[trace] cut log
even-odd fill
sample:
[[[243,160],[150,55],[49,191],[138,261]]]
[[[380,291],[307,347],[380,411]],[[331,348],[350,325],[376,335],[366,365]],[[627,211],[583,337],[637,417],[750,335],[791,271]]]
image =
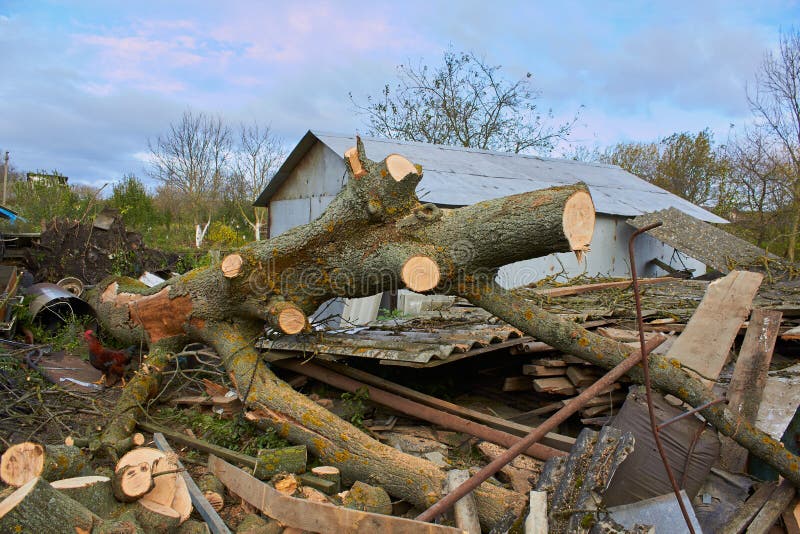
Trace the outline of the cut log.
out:
[[[146,443],[143,434],[136,432],[129,437],[121,440],[116,443],[115,449],[118,455],[122,455],[129,451],[133,448],[142,446]]]
[[[457,527],[468,534],[481,534],[481,530],[477,513],[477,507],[473,495],[470,493],[455,503],[453,511],[454,511],[455,521]],[[466,470],[449,470],[447,476],[447,484],[446,491],[449,493],[468,480],[469,474]]]
[[[299,479],[293,474],[287,474],[281,474],[274,476],[271,482],[276,490],[284,495],[291,496],[295,494],[300,485]]]
[[[410,174],[419,174],[419,169],[406,158],[398,154],[391,154],[386,158],[385,163],[386,167],[389,174],[394,180],[400,182],[407,176]]]
[[[184,470],[179,475],[179,481],[175,497],[171,506],[175,510],[181,515],[182,528],[192,511],[193,504],[199,514],[205,521],[212,534],[230,534],[229,529],[220,517],[203,496],[200,489],[189,474]],[[154,432],[153,439],[155,445],[166,454],[175,454],[162,433]],[[178,467],[183,469],[182,464],[177,460]],[[186,502],[187,495],[191,502]]]
[[[542,393],[562,395],[574,395],[578,392],[569,380],[563,377],[557,377],[553,378],[534,379],[533,384],[535,391]]]
[[[359,156],[358,152],[357,147],[353,147],[344,152],[345,160],[349,166],[354,178],[358,179],[363,177],[368,174],[361,162]]]
[[[165,532],[167,533],[174,532],[181,523],[181,517],[179,513],[170,507],[151,501],[145,499],[141,499],[136,503],[135,513],[138,523],[145,532]]]
[[[30,441],[10,446],[0,459],[0,478],[10,486],[19,487],[39,476],[49,481],[78,476],[88,465],[89,457],[78,447],[63,445],[48,445],[44,446]]]
[[[260,479],[266,479],[276,474],[284,472],[295,474],[305,472],[307,461],[307,448],[303,445],[299,445],[273,449],[263,449],[258,451],[257,457],[258,465],[253,476]]]
[[[126,465],[119,467],[116,471],[112,480],[113,492],[118,501],[128,503],[133,502],[141,498],[155,487],[155,481],[152,476],[152,463],[145,461],[134,465]]]
[[[402,281],[408,289],[417,292],[425,292],[430,290],[438,285],[440,278],[440,273],[439,268],[435,261],[426,256],[412,256],[403,265],[400,272]]]
[[[235,278],[241,273],[243,262],[241,255],[235,253],[226,256],[221,263],[221,268],[223,275],[227,278]]]
[[[85,507],[63,493],[52,488],[50,484],[41,477],[36,477],[27,482],[0,503],[0,533],[37,533],[54,532],[54,527],[61,532],[90,533],[95,525],[100,524],[100,519]]]
[[[341,490],[341,477],[340,470],[333,466],[320,466],[312,468],[311,473],[317,477],[331,482],[334,484],[333,489],[333,493],[339,493]]]
[[[339,493],[340,489],[334,481],[328,480],[307,473],[303,473],[298,477],[304,488],[306,487],[323,492],[328,495],[333,495]]]
[[[224,507],[225,488],[221,481],[214,475],[210,473],[206,473],[200,477],[197,483],[204,496],[215,510],[218,511]]]
[[[93,513],[102,518],[107,518],[120,509],[120,502],[115,499],[110,478],[103,476],[83,476],[51,482],[51,486],[83,505]]]
[[[779,330],[782,316],[781,311],[754,309],[751,315],[750,322],[736,363],[727,394],[729,409],[750,423],[755,423],[765,386],[774,348]],[[724,435],[721,439],[721,449],[718,463],[723,469],[733,472],[742,472],[746,469],[747,451]]]
[[[371,513],[387,515],[391,515],[392,511],[392,506],[390,498],[386,491],[382,488],[357,481],[342,500],[342,504],[344,507]]]
[[[286,334],[291,335],[299,333],[308,328],[308,320],[302,310],[292,303],[285,301],[278,301],[270,304],[267,310],[267,320],[272,327]]]

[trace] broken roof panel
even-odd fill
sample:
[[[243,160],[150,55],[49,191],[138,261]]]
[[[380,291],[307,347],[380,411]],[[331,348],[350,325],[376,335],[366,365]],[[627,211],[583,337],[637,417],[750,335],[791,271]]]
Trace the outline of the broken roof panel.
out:
[[[379,327],[350,331],[320,332],[310,335],[283,336],[275,340],[263,340],[256,345],[263,350],[286,351],[335,357],[356,357],[377,359],[386,365],[433,366],[493,350],[497,350],[529,341],[519,330],[507,325],[492,325],[488,324],[468,325],[461,324],[440,328],[426,328],[422,330],[384,330]]]
[[[673,207],[704,221],[722,223],[726,221],[712,213],[629,173],[618,166],[465,148],[367,137],[363,139],[368,156],[378,161],[393,153],[401,154],[423,167],[424,177],[417,190],[421,201],[450,206],[470,205],[484,200],[556,186],[583,182],[590,188],[597,212],[614,215],[635,216],[646,212]],[[355,137],[341,134],[309,131],[289,156],[255,204],[265,205],[298,163],[316,142],[321,142],[339,155],[355,145]]]

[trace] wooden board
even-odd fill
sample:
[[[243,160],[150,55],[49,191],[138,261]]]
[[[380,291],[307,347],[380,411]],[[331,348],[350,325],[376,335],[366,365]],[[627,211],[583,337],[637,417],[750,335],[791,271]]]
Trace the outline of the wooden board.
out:
[[[739,414],[748,422],[755,423],[765,386],[775,344],[779,330],[782,316],[780,311],[756,309],[752,312],[747,331],[735,365],[732,378],[728,388],[727,396],[729,409],[735,414]],[[742,472],[746,469],[747,451],[728,437],[721,436],[721,447],[719,464],[723,469],[733,472]]]
[[[699,379],[710,388],[718,376],[728,357],[731,346],[742,324],[748,316],[752,301],[764,276],[758,273],[739,271],[733,271],[725,277],[710,283],[703,299],[683,332],[674,343],[666,355],[667,359],[677,359],[681,364],[697,374]]]
[[[394,534],[461,534],[461,530],[455,528],[386,515],[372,513],[286,496],[240,469],[210,454],[208,462],[208,467],[230,491],[268,516],[287,526],[314,532],[341,532],[371,534],[378,532],[390,532]]]
[[[556,297],[574,295],[594,291],[617,288],[622,289],[626,288],[631,285],[632,280],[621,280],[623,281],[605,282],[593,284],[538,289],[534,291],[537,294],[552,297]],[[675,277],[661,277],[657,278],[644,278],[639,280],[639,285],[654,284],[669,281],[674,281]]]
[[[577,391],[571,382],[567,379],[563,377],[556,377],[552,378],[533,379],[534,388],[537,392],[544,393],[566,395],[575,395]]]
[[[541,377],[564,376],[566,373],[566,367],[551,367],[543,365],[537,365],[531,364],[529,365],[523,365],[523,374],[536,377]]]

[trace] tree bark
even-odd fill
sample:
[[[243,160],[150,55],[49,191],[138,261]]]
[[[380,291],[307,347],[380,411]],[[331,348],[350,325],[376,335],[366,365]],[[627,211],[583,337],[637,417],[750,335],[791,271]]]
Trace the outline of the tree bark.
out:
[[[341,469],[344,480],[365,480],[424,509],[442,497],[444,473],[430,462],[398,452],[372,439],[282,382],[266,366],[252,344],[267,324],[280,331],[283,322],[273,320],[276,303],[287,302],[307,317],[323,302],[335,296],[356,298],[402,287],[433,288],[439,293],[460,294],[553,346],[608,368],[632,352],[627,346],[594,335],[573,324],[561,321],[493,284],[499,266],[556,252],[585,252],[595,223],[591,198],[583,185],[559,187],[491,200],[455,210],[443,210],[431,204],[421,204],[414,193],[422,170],[396,154],[379,163],[368,160],[360,141],[345,159],[350,181],[317,220],[265,241],[253,243],[235,252],[242,260],[200,268],[150,289],[120,278],[103,282],[90,299],[102,322],[116,337],[131,342],[146,341],[151,347],[149,374],[136,375],[135,395],[126,391],[115,419],[103,435],[106,443],[114,444],[133,431],[133,421],[159,381],[160,370],[168,359],[168,351],[190,341],[205,341],[216,348],[252,419],[271,426],[293,443],[303,444],[323,462]],[[780,448],[777,443],[715,406],[704,411],[722,432],[731,434],[744,445],[776,456],[767,460],[793,481],[799,480],[798,459]],[[657,386],[696,405],[711,398],[702,385],[659,357],[651,357]],[[475,493],[482,525],[490,529],[509,509],[521,512],[525,496],[484,483]]]
[[[19,532],[53,532],[54,525],[63,528],[63,532],[90,533],[94,525],[100,524],[100,519],[82,505],[59,491],[53,489],[49,483],[39,476],[31,480],[0,503],[0,532],[14,533]]]

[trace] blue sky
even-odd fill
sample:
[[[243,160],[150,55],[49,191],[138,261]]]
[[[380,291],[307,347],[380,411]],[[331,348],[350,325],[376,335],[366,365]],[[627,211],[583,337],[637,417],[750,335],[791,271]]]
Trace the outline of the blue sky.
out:
[[[395,76],[397,64],[413,62],[437,63],[448,47],[477,53],[515,79],[531,72],[545,109],[551,108],[557,119],[567,120],[583,105],[571,142],[578,145],[606,147],[619,141],[652,140],[677,132],[711,128],[718,142],[725,142],[731,123],[741,127],[750,117],[744,93],[766,50],[776,47],[780,29],[797,25],[800,7],[796,1],[770,0],[755,2],[679,1],[657,2],[491,2],[468,0],[457,2],[418,1],[394,2],[273,1],[49,2],[0,0],[0,148],[11,151],[12,164],[21,169],[58,169],[74,181],[99,185],[117,180],[127,173],[145,174],[147,142],[166,130],[187,108],[217,114],[233,125],[243,121],[270,124],[290,148],[308,128],[349,133],[366,130],[347,96],[375,94]]]

